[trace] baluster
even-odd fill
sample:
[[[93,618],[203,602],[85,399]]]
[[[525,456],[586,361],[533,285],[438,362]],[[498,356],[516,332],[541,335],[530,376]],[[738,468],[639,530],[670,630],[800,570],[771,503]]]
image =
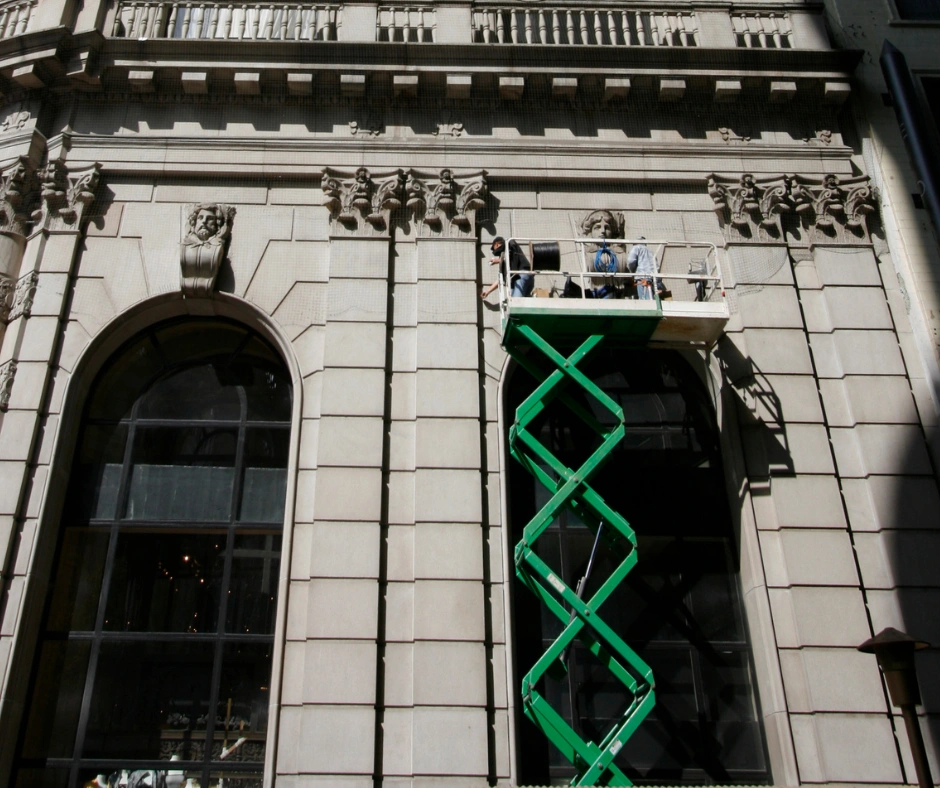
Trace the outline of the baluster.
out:
[[[141,3],[135,3],[134,7],[133,28],[134,32],[133,37],[138,38],[141,36],[143,9]],[[13,35],[16,35],[23,15],[23,5],[16,5],[14,8],[14,15],[15,22],[10,26],[13,30]]]
[[[307,11],[307,19],[302,36],[304,40],[314,40],[316,32],[316,27],[315,27],[318,10],[316,6],[314,6]]]
[[[292,39],[298,42],[301,38],[302,23],[303,7],[298,4],[295,8],[295,19],[293,27],[293,34]]]
[[[745,17],[748,29],[748,36],[752,42],[752,45],[755,44],[759,47],[765,46],[760,33],[760,25],[756,15],[749,17]]]
[[[225,7],[225,15],[222,29],[221,38],[228,41],[231,37],[231,33],[234,9],[232,4]],[[219,13],[221,19],[222,9],[220,5]]]
[[[686,26],[686,18],[684,14],[680,13],[676,17],[677,29],[681,46],[685,47],[689,46],[689,35]]]
[[[170,16],[167,25],[167,38],[172,38],[176,37],[177,22],[179,6],[175,1],[170,6]]]
[[[754,17],[758,32],[758,36],[761,48],[768,48],[768,42],[767,17],[755,13]]]
[[[659,46],[661,42],[660,29],[660,20],[658,14],[652,11],[649,16],[651,39],[651,44],[654,46]]]
[[[402,9],[404,17],[403,40],[406,43],[410,41],[411,23],[411,11],[407,6]]]
[[[147,24],[149,13],[149,6],[145,2],[138,5],[138,11],[135,37],[140,38],[146,37]]]
[[[140,11],[138,19],[137,32],[137,38],[147,38],[150,24],[153,7],[147,3],[142,3],[140,6]]]
[[[426,9],[423,7],[419,7],[418,12],[418,42],[425,42],[428,34],[433,42],[433,22],[436,17],[433,9]],[[432,14],[431,20],[431,26],[427,26],[425,19],[425,10]]]
[[[640,46],[646,46],[646,30],[643,21],[643,17],[641,11],[635,12],[635,17],[638,41]]]
[[[186,3],[183,7],[183,18],[181,38],[185,39],[189,37],[190,26],[191,22],[191,13],[192,9],[190,3]]]
[[[136,20],[138,8],[137,2],[129,4],[130,13],[129,20],[126,29],[128,38],[134,37],[136,33]],[[15,35],[17,20],[18,22],[18,9],[15,5],[10,7],[10,21],[8,27],[10,37]]]
[[[483,42],[488,44],[492,42],[492,31],[491,26],[490,13],[488,9],[484,9],[479,12],[481,16],[481,33]]]
[[[233,8],[233,14],[237,12],[237,23],[233,18],[233,23],[235,26],[234,40],[243,40],[245,36],[245,31],[248,18],[248,9],[244,6],[239,6],[236,12]]]
[[[114,23],[112,30],[112,37],[119,37],[122,24],[121,16],[124,9],[123,6],[119,5],[115,14]],[[4,37],[5,28],[8,15],[6,9],[0,9],[0,40]]]
[[[770,33],[774,46],[778,49],[782,48],[780,29],[780,27],[774,13],[770,13],[766,19],[767,24],[766,26],[770,28],[768,32]]]
[[[525,40],[526,44],[533,44],[533,28],[531,16],[529,9],[522,9],[525,31]]]
[[[539,44],[546,44],[550,43],[547,33],[546,22],[546,14],[550,12],[543,9],[537,9],[536,12],[539,24]]]
[[[261,12],[261,6],[257,4],[254,8],[254,13],[251,20],[250,33],[250,38],[255,41],[258,37],[258,32],[260,24]]]
[[[16,23],[16,13],[14,8],[9,8],[4,10],[3,37],[12,37],[15,35]]]
[[[289,21],[290,6],[288,4],[284,4],[279,10],[281,17],[281,21],[279,35],[280,41],[287,41],[287,32]]]
[[[615,13],[613,9],[610,9],[605,11],[608,21],[608,25],[609,41],[610,45],[617,45],[616,24]]]
[[[587,13],[583,8],[580,12],[580,32],[581,38],[579,43],[585,45],[589,43],[588,30]]]
[[[698,46],[699,42],[698,35],[699,31],[697,25],[697,16],[694,12],[688,14],[687,18],[689,31],[689,38],[692,46]]]
[[[201,20],[202,6],[197,3],[197,4],[193,6],[190,16],[190,37],[199,39],[201,32]]]
[[[164,38],[168,37],[165,25],[167,3],[160,3],[157,8],[152,35],[155,38]]]
[[[629,19],[627,11],[625,9],[621,11],[621,20],[623,40],[623,45],[628,47],[631,43],[631,37],[629,25]]]
[[[739,45],[740,36],[746,38],[746,31],[743,26],[741,18],[732,15],[731,20],[732,21],[733,33],[735,40],[735,46]]]
[[[566,21],[567,43],[569,46],[575,44],[575,25],[574,14],[570,8],[564,12],[566,16]]]
[[[558,9],[552,9],[552,40],[555,45],[559,45],[561,42],[561,36],[560,21]]]
[[[397,9],[393,7],[387,9],[386,20],[387,41],[395,41],[396,31],[396,23]]]
[[[498,43],[502,44],[505,43],[505,22],[504,11],[501,9],[497,9],[496,13],[497,25],[497,35]]]
[[[208,33],[208,38],[212,39],[216,38],[219,20],[222,13],[223,6],[214,4],[211,8],[211,15]]]
[[[264,27],[264,31],[262,35],[262,40],[271,40],[273,37],[273,28],[275,20],[276,11],[275,10],[275,6],[271,5],[266,9],[267,13],[267,18]]]
[[[663,17],[664,34],[663,37],[665,45],[670,46],[674,46],[676,42],[675,37],[675,30],[672,17],[668,14],[664,12]]]
[[[147,5],[145,8],[145,18],[141,35],[146,38],[149,39],[153,37],[153,30],[156,16],[159,6],[153,5]]]
[[[517,9],[510,9],[511,43],[516,44],[520,43],[519,40],[519,32],[517,14]]]
[[[17,35],[17,27],[20,15],[20,10],[18,6],[14,6],[9,9],[9,19],[7,27],[8,37],[13,37]]]
[[[595,43],[598,45],[603,45],[603,39],[600,10],[599,12],[596,8],[593,12],[594,24]]]
[[[781,39],[791,47],[792,47],[792,42],[791,38],[792,32],[792,28],[790,24],[789,13],[784,13],[779,23]]]

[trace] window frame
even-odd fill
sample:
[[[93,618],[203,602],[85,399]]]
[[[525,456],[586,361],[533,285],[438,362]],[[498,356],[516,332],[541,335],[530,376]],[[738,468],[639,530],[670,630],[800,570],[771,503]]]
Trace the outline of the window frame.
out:
[[[71,528],[108,529],[106,568],[100,580],[94,630],[72,630],[51,636],[45,630],[48,610],[55,592],[55,578],[45,587],[41,633],[34,645],[29,694],[33,694],[38,664],[45,641],[89,642],[98,653],[104,643],[211,643],[213,647],[213,675],[207,709],[218,708],[221,664],[226,645],[267,645],[267,713],[278,694],[274,682],[280,676],[278,630],[283,614],[282,582],[289,545],[291,474],[295,464],[296,376],[276,345],[255,328],[225,317],[204,318],[184,316],[149,325],[116,347],[96,369],[92,384],[84,389],[81,415],[71,430],[76,439],[58,452],[57,464],[66,454],[78,459],[87,427],[124,424],[126,429],[116,507],[111,518],[89,516],[74,522],[66,522],[76,493],[68,483],[55,519],[55,552],[50,566],[57,566],[65,535]],[[285,413],[281,419],[250,419],[244,386],[238,385],[240,408],[238,419],[204,419],[140,418],[138,412],[143,401],[154,388],[180,370],[212,363],[218,354],[204,353],[165,362],[161,371],[138,390],[130,416],[119,419],[102,419],[89,416],[98,389],[108,374],[142,338],[151,338],[169,328],[197,331],[209,323],[243,334],[240,342],[229,358],[229,362],[254,341],[260,339],[290,394]],[[215,631],[203,633],[177,632],[125,631],[104,629],[101,621],[107,610],[106,598],[115,568],[115,552],[119,534],[221,534],[225,539],[222,587],[229,594],[221,594]],[[179,426],[236,429],[238,437],[228,520],[131,519],[121,509],[129,500],[136,428]],[[232,593],[232,564],[241,549],[236,543],[238,535],[274,537],[280,544],[277,571],[269,575],[274,603],[268,613],[270,631],[266,634],[230,632],[225,615],[228,595]],[[274,520],[240,521],[239,503],[248,467],[245,456],[246,433],[260,429],[284,433],[283,454],[282,507]],[[206,785],[210,774],[252,771],[260,784],[271,765],[276,741],[276,719],[266,720],[264,740],[265,753],[260,761],[226,763],[212,760],[209,742],[215,742],[216,715],[207,712],[203,760],[174,762],[174,767],[201,769],[200,783]],[[77,786],[79,768],[102,766],[103,772],[130,762],[125,759],[80,757],[86,731],[78,730],[70,758],[42,758],[47,768],[69,766],[69,783]],[[97,665],[97,654],[89,656],[78,727],[86,727]],[[23,759],[22,750],[29,720],[28,710],[21,721],[14,769],[35,767],[35,759]],[[166,770],[168,760],[133,760],[133,768]],[[260,370],[266,365],[256,360],[251,368]]]

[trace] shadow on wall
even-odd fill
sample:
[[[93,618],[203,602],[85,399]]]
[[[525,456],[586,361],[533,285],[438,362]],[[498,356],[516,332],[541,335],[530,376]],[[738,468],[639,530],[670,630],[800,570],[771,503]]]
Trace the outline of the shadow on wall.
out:
[[[890,625],[932,645],[930,649],[916,653],[916,666],[923,706],[918,708],[933,780],[940,778],[940,495],[938,469],[932,460],[923,436],[909,440],[902,468],[923,472],[921,476],[868,477],[872,506],[871,531],[862,534],[856,526],[856,540],[875,633]],[[900,709],[894,709],[895,721],[909,783],[916,781]],[[890,493],[886,494],[879,489],[890,485]]]

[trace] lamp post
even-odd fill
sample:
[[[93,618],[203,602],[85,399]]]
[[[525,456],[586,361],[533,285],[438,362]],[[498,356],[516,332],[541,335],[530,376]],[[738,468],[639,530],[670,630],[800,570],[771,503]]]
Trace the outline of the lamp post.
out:
[[[921,701],[914,661],[914,652],[928,647],[929,643],[917,640],[889,626],[857,647],[863,653],[874,653],[885,678],[892,704],[901,709],[911,747],[916,772],[920,788],[934,788],[923,738],[915,708]]]

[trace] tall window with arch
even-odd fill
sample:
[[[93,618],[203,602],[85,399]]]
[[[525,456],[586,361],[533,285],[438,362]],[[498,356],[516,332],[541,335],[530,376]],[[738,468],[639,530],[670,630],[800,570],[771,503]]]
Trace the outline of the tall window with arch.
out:
[[[631,523],[638,536],[638,563],[598,613],[652,668],[656,683],[656,706],[618,754],[615,762],[635,784],[756,784],[770,781],[738,574],[738,542],[731,519],[713,409],[705,387],[688,362],[676,350],[597,350],[580,368],[624,409],[626,436],[590,484]],[[601,741],[623,714],[632,696],[579,641],[564,656],[567,669],[547,676],[538,690],[584,740]],[[563,630],[560,620],[517,580],[513,596],[515,686]],[[596,538],[572,511],[564,511],[532,548],[574,590],[586,572]],[[519,711],[516,720],[519,785],[567,785],[576,770]],[[532,426],[539,440],[571,469],[579,467],[596,447],[596,435],[557,398]],[[547,490],[515,461],[508,470],[511,534],[516,545],[528,520],[549,500]],[[583,598],[591,598],[623,557],[601,538]],[[505,399],[507,421],[536,384],[521,368],[514,371]],[[606,425],[613,417],[609,410],[570,390],[576,401]]]
[[[125,344],[97,376],[87,398],[70,475],[17,756],[14,785],[83,788],[90,786],[261,786],[265,754],[292,406],[291,379],[278,353],[255,332],[225,320],[209,319],[162,323]]]

